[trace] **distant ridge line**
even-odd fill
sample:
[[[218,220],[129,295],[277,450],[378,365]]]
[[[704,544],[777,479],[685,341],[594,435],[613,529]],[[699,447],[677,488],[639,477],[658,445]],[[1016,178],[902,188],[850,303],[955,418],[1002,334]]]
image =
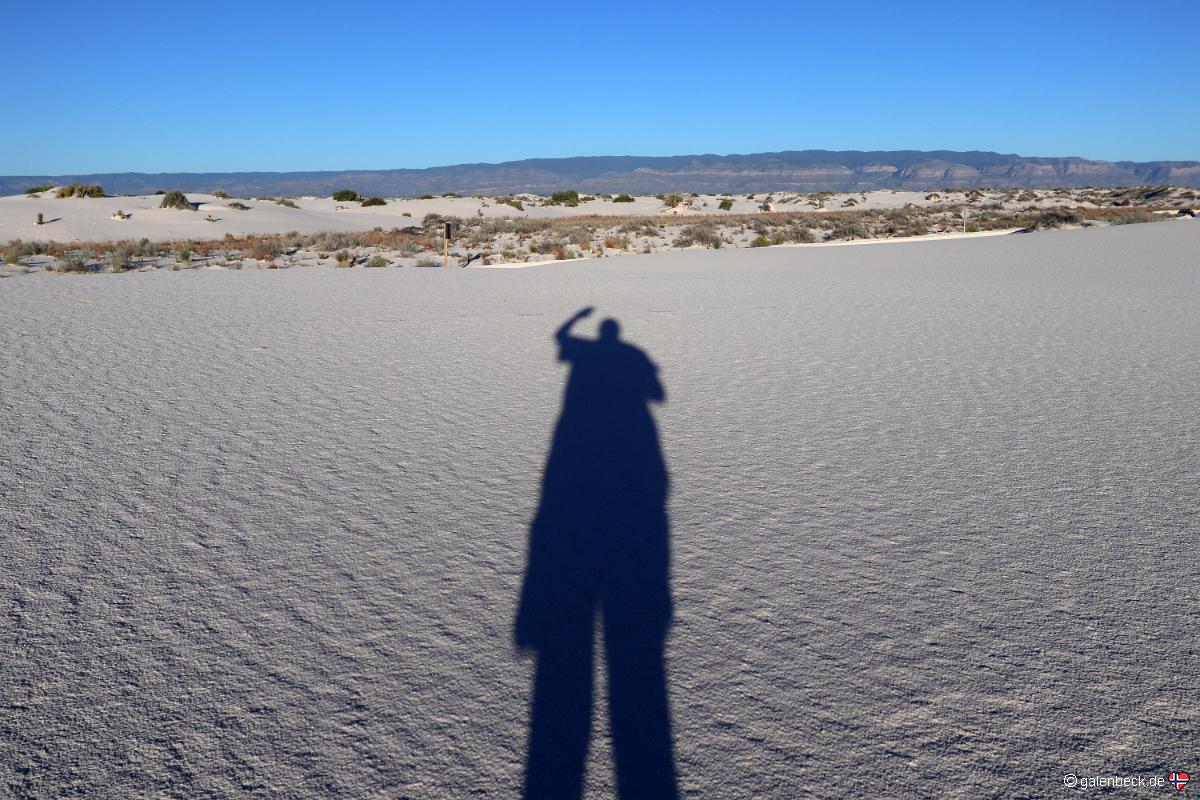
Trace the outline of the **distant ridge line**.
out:
[[[224,191],[241,195],[324,195],[345,187],[370,195],[407,196],[453,192],[466,195],[527,193],[544,194],[569,188],[589,192],[649,194],[671,191],[714,193],[781,191],[865,191],[887,189],[924,191],[951,188],[1072,188],[1087,186],[1113,187],[1154,184],[1200,187],[1200,161],[1107,161],[1070,157],[1031,157],[982,151],[850,151],[802,150],[751,154],[650,157],[634,156],[591,156],[529,159],[494,164],[480,163],[413,169],[271,172],[177,173],[112,173],[0,176],[0,194],[18,194],[31,186],[74,182],[99,183],[108,193],[149,194],[157,190]]]

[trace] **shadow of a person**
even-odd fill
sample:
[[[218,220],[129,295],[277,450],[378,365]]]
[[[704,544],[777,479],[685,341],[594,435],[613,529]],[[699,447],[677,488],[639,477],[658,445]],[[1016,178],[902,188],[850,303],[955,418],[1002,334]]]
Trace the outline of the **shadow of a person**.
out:
[[[610,722],[618,792],[620,798],[677,798],[677,790],[663,649],[672,614],[669,581],[668,474],[648,403],[666,400],[654,363],[639,349],[620,340],[618,323],[610,318],[601,323],[599,340],[571,336],[570,328],[593,310],[586,307],[562,325],[556,333],[560,359],[572,366],[544,475],[540,504],[530,529],[528,560],[515,627],[516,645],[537,652],[524,791],[525,798],[577,799],[582,791],[589,740],[593,695],[593,639],[597,615],[601,617],[608,678]]]

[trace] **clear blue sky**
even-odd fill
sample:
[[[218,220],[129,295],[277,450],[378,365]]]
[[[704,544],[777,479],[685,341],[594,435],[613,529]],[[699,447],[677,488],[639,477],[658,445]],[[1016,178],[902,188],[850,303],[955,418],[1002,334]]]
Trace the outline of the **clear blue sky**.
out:
[[[1033,155],[1073,155],[1114,160],[1200,159],[1199,3],[1048,0],[1040,2],[741,2],[508,2],[504,3],[320,2],[73,0],[55,3],[9,1],[2,16],[6,47],[1,86],[0,174],[136,171],[235,171],[413,167],[546,156],[758,152],[788,149],[977,149]]]

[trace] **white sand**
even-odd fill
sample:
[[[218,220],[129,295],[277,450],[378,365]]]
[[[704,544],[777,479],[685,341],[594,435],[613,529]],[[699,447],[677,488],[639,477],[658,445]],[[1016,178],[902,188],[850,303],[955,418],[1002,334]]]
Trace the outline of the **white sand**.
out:
[[[566,371],[555,360],[550,334],[576,308],[593,303],[659,364],[668,400],[656,413],[671,477],[672,583],[676,616],[667,648],[677,767],[687,797],[1063,797],[1062,775],[1157,773],[1193,767],[1200,728],[1200,680],[1195,637],[1200,459],[1200,225],[1150,225],[872,248],[776,248],[605,259],[519,270],[205,271],[95,276],[31,275],[0,281],[6,347],[0,378],[0,553],[0,794],[16,797],[516,797],[520,788],[532,664],[512,651],[511,632],[530,522]],[[599,703],[586,784],[589,799],[613,796],[603,704]]]

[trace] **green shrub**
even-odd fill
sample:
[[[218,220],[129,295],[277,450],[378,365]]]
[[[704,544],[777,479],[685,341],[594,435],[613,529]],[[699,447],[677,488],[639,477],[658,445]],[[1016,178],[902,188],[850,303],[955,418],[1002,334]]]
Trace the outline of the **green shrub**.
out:
[[[211,192],[211,196],[220,199],[229,199],[229,194],[222,190],[217,189]]]
[[[524,204],[518,199],[511,196],[507,197],[498,198],[497,202],[501,204],[506,204],[511,206],[518,210],[524,211]]]
[[[460,198],[461,196],[460,194],[453,192],[447,192],[442,194],[442,198]]]
[[[350,253],[346,250],[339,250],[335,256],[338,266],[343,267],[348,266],[351,258]]]
[[[332,200],[339,202],[355,202],[360,201],[363,199],[360,194],[355,191],[348,189],[344,189],[335,192],[332,196]]]
[[[48,184],[40,186],[32,187],[25,189],[25,194],[33,194],[48,191],[54,188],[54,184]]]
[[[240,202],[235,201],[227,204],[227,208],[234,210],[244,211],[250,209],[250,207]]]
[[[360,205],[364,207],[377,206],[382,206],[386,205],[386,201],[382,198],[378,197],[372,197],[362,201]]]
[[[579,193],[575,190],[566,190],[553,193],[550,199],[550,204],[561,205],[565,205],[573,208],[579,204]]]
[[[288,198],[280,198],[275,201],[277,205],[289,208],[295,209],[299,209],[299,207],[295,202]]]
[[[750,242],[750,247],[765,247],[770,246],[770,242],[765,235],[760,235]]]
[[[165,193],[159,208],[171,208],[185,210],[193,210],[193,207],[181,190],[175,190]]]
[[[423,194],[415,198],[421,200],[429,200],[434,199],[434,196],[431,194]]]
[[[730,198],[725,198],[720,201],[718,205],[718,209],[724,211],[728,211],[732,210],[733,206],[733,200]]]
[[[375,254],[366,262],[365,267],[372,268],[380,268],[387,267],[388,263],[381,254]]]
[[[635,198],[627,194],[620,194],[613,198],[612,202],[617,203],[631,203],[635,201]]]

